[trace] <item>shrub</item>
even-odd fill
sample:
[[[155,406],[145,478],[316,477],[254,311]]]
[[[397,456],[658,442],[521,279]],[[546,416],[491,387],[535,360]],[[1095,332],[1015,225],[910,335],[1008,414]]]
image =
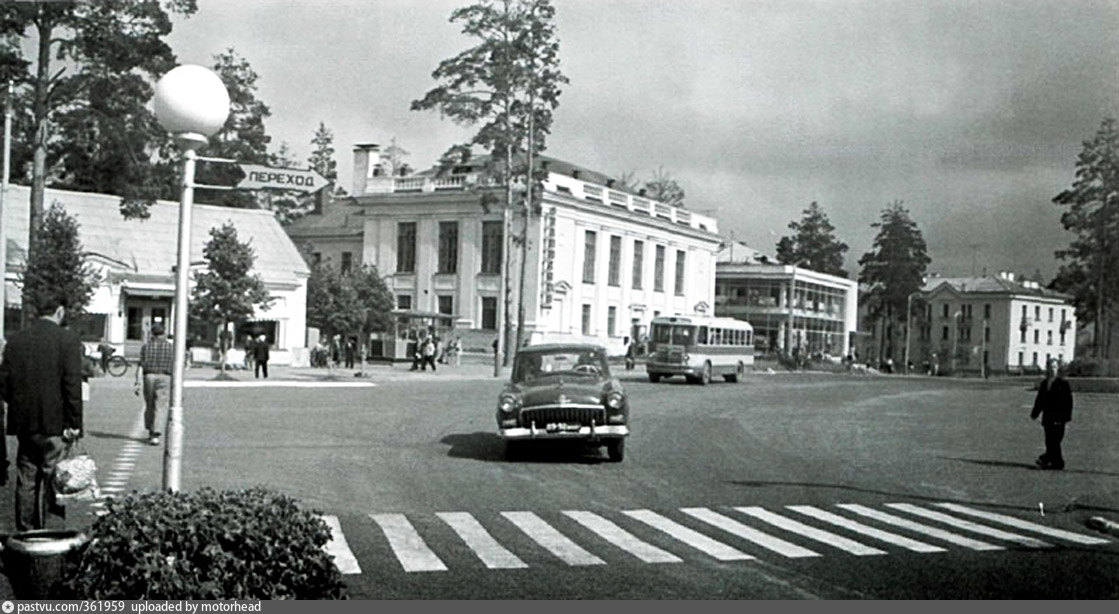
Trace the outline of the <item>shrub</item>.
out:
[[[1066,370],[1066,374],[1071,377],[1097,377],[1103,374],[1105,370],[1098,360],[1089,358],[1081,359],[1078,358],[1069,363]]]
[[[261,488],[219,492],[208,488],[192,493],[145,493],[109,500],[105,514],[92,525],[90,545],[85,549],[73,574],[63,582],[68,599],[324,599],[345,598],[341,574],[323,547],[331,537],[328,527],[314,513],[301,509],[293,498]]]

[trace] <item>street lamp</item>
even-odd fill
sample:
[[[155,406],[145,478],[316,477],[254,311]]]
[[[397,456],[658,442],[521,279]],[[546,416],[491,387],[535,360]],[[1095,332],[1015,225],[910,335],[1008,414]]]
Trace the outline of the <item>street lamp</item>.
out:
[[[180,490],[183,427],[182,418],[182,399],[188,315],[188,286],[191,222],[195,167],[197,157],[196,150],[207,143],[207,138],[218,132],[224,125],[229,113],[230,97],[220,77],[208,69],[197,65],[185,65],[174,68],[164,75],[156,85],[153,105],[155,114],[162,127],[171,132],[184,152],[178,235],[175,293],[174,355],[170,405],[167,420],[167,432],[163,472],[163,488],[174,492]]]

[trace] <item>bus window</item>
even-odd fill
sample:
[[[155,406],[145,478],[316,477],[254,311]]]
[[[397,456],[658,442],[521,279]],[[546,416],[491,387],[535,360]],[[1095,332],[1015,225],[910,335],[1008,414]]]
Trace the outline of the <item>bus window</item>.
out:
[[[681,345],[689,346],[693,344],[694,327],[690,326],[676,326],[674,333],[674,344]]]
[[[708,327],[702,326],[698,328],[697,343],[699,345],[706,345],[708,342]]]
[[[652,327],[652,335],[654,343],[671,343],[672,329],[672,325],[662,324],[657,324]]]

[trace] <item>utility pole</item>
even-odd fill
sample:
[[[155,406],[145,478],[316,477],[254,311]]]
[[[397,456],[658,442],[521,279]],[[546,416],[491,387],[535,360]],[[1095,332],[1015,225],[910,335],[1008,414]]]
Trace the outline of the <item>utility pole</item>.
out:
[[[10,178],[10,157],[11,135],[13,83],[9,79],[4,106],[3,167],[2,180],[0,184],[0,348],[2,348],[5,337],[5,324],[7,303],[6,286],[6,229],[4,225],[4,213]]]

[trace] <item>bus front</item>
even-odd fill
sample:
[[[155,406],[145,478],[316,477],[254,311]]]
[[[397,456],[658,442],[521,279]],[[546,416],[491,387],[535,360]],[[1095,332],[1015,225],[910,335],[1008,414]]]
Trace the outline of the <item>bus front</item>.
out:
[[[697,337],[698,325],[693,323],[687,318],[672,318],[655,318],[650,327],[651,353],[646,363],[646,368],[650,381],[656,383],[663,377],[670,377],[676,375],[683,375],[690,380],[701,375],[702,365],[692,363],[690,354],[694,351]]]

